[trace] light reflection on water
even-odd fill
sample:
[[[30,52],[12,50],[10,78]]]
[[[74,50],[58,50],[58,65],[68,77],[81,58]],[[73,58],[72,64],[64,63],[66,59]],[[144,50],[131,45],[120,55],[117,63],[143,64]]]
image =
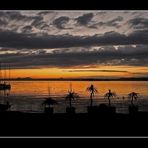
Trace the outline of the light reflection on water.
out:
[[[12,106],[11,110],[15,110],[31,112],[39,112],[43,111],[42,103],[45,98],[49,95],[48,88],[49,86],[51,96],[57,100],[59,104],[55,105],[55,112],[65,112],[65,109],[67,104],[64,100],[64,96],[65,96],[70,86],[70,82],[68,81],[13,81],[12,83],[11,81],[12,88],[10,94],[11,95],[7,98],[2,97],[3,94],[1,92],[1,97],[0,102],[4,102],[8,99]],[[148,82],[144,81],[97,81],[93,82],[87,81],[73,81],[72,84],[72,88],[75,92],[79,94],[80,98],[72,104],[77,108],[77,112],[86,112],[86,108],[89,104],[89,94],[90,93],[86,92],[86,88],[91,84],[95,84],[94,85],[97,89],[99,93],[96,94],[94,100],[94,104],[107,103],[109,103],[103,97],[106,92],[110,89],[115,92],[116,92],[117,96],[117,98],[113,100],[112,99],[112,104],[117,107],[117,111],[120,112],[127,112],[129,101],[127,97],[127,94],[134,91],[140,94],[141,96],[138,101],[137,103],[139,104],[141,110],[148,110],[147,95],[148,97],[147,89],[148,91]],[[124,95],[125,99],[123,100],[122,98]]]

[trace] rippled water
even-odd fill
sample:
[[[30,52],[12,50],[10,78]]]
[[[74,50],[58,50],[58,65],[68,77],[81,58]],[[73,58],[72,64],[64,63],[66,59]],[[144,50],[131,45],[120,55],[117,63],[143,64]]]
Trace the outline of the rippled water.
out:
[[[57,100],[59,104],[55,105],[55,112],[65,112],[65,109],[67,105],[67,103],[64,98],[70,88],[70,83],[72,84],[72,88],[75,92],[79,94],[80,98],[74,102],[73,103],[77,110],[75,111],[80,112],[86,112],[86,108],[89,104],[89,92],[86,91],[86,88],[91,84],[92,84],[97,88],[98,92],[95,96],[93,104],[97,104],[104,103],[109,103],[103,97],[106,92],[110,89],[114,92],[116,92],[117,96],[116,98],[112,100],[112,104],[117,107],[117,111],[120,112],[127,112],[128,106],[130,102],[127,97],[127,94],[134,91],[140,94],[140,97],[137,103],[139,104],[141,110],[147,110],[148,112],[148,99],[147,101],[148,95],[148,82],[146,81],[97,81],[93,82],[89,81],[71,81],[73,82],[67,81],[13,81],[12,83],[11,81],[12,88],[8,97],[4,97],[4,92],[1,92],[1,97],[0,101],[4,103],[7,99],[12,105],[11,111],[12,110],[16,110],[30,112],[42,112],[43,110],[42,103],[45,98],[48,97],[49,93],[48,88],[50,88],[50,95]],[[123,97],[124,95],[125,99],[123,101]]]

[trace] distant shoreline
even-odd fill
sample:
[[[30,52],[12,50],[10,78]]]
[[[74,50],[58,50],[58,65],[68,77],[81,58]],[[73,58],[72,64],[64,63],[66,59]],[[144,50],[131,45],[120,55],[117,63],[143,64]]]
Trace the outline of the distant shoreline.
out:
[[[38,78],[40,79],[36,78],[37,79],[33,78],[13,78],[15,79],[11,78],[13,79],[0,79],[0,81],[148,81],[148,78],[126,78],[112,79],[72,79],[60,78],[62,79],[57,78],[53,79],[55,78],[49,79],[51,78]]]

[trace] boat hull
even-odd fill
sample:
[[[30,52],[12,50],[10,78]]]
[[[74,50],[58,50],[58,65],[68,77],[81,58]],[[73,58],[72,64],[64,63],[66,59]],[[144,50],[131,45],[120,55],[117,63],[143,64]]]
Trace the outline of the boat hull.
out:
[[[0,84],[0,90],[4,90],[11,89],[11,85],[9,84]]]

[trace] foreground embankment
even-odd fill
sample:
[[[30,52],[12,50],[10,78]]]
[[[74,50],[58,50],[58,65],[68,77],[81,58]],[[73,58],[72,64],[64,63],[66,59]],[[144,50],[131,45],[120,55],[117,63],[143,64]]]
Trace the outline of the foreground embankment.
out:
[[[147,136],[148,134],[148,113],[144,112],[138,113],[134,115],[124,114],[90,114],[84,113],[71,115],[65,114],[52,114],[54,115],[39,113],[33,113],[11,112],[6,112],[4,113],[0,113],[0,136]]]

